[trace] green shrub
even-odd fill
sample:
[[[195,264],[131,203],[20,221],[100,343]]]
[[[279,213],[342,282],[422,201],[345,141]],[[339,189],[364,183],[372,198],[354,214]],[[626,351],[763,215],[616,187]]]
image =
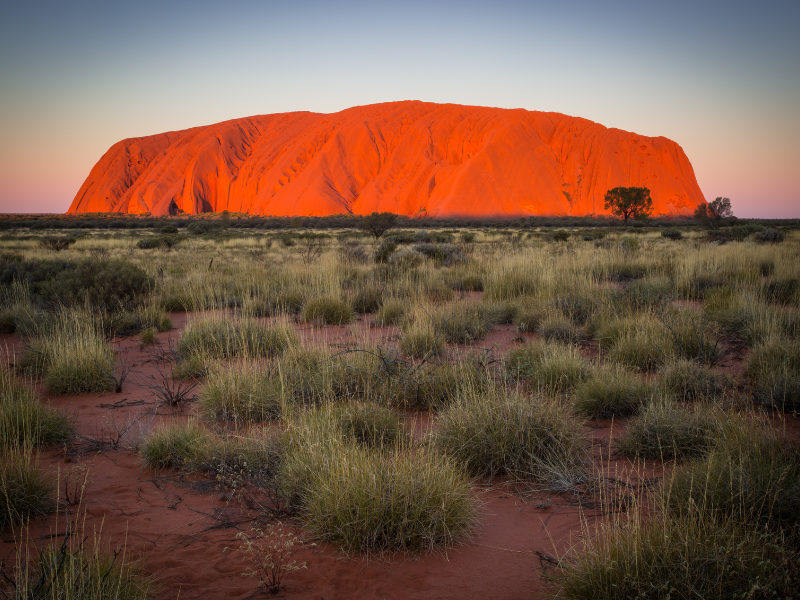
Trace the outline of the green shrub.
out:
[[[680,230],[674,229],[662,230],[660,235],[666,239],[673,240],[679,240],[683,238],[683,234]]]
[[[87,303],[92,307],[113,309],[122,306],[136,305],[149,295],[154,281],[142,268],[125,261],[84,260],[74,263],[69,269],[62,271],[52,278],[38,284],[38,294],[47,302],[53,304],[79,305]]]
[[[768,228],[753,234],[754,239],[759,243],[779,243],[784,241],[786,236],[783,231]]]
[[[0,529],[26,522],[29,517],[48,514],[55,504],[53,497],[54,487],[52,482],[41,469],[36,461],[32,460],[28,452],[23,449],[10,449],[0,454]]]
[[[18,447],[36,447],[62,443],[67,440],[72,430],[71,424],[64,414],[43,403],[33,389],[16,381],[10,371],[0,367],[0,450]]]
[[[379,310],[383,302],[383,292],[378,286],[365,287],[358,288],[349,298],[350,305],[354,312],[361,314],[374,313]]]
[[[471,475],[487,477],[506,474],[518,479],[531,480],[561,489],[570,489],[587,477],[588,449],[581,425],[570,416],[562,405],[539,398],[528,398],[518,393],[491,387],[488,392],[483,390],[468,391],[453,405],[443,412],[437,422],[438,426],[433,436],[434,447],[463,464]]]
[[[197,423],[191,421],[187,423],[177,423],[160,427],[151,432],[147,437],[140,451],[144,465],[152,470],[160,470],[170,468],[189,468],[200,459],[204,457],[211,442],[210,434]]]
[[[380,243],[375,252],[374,259],[375,263],[386,263],[395,251],[397,248],[397,244],[389,240],[385,240]]]
[[[257,321],[245,319],[233,320],[217,317],[208,317],[189,324],[180,337],[177,347],[179,354],[186,359],[196,356],[215,359],[276,357],[289,348],[296,346],[299,342],[293,328],[287,324],[278,323],[271,325],[265,325]]]
[[[780,410],[797,412],[800,408],[800,341],[774,337],[756,346],[748,363],[746,372],[753,382],[753,391],[755,399],[759,402],[776,408]]]
[[[638,376],[618,367],[612,367],[597,371],[593,376],[576,387],[575,392],[575,407],[578,413],[591,417],[602,418],[636,415],[652,399],[655,393],[654,386]]]
[[[282,412],[279,382],[265,367],[257,363],[246,361],[229,365],[219,364],[211,369],[200,392],[199,399],[200,410],[206,418],[222,421],[232,421],[238,423],[249,423],[273,420],[280,417]]]
[[[615,449],[617,453],[632,458],[640,457],[645,459],[682,460],[704,455],[710,451],[719,426],[714,416],[703,412],[694,412],[682,406],[662,401],[654,401],[649,404],[642,413],[629,421],[622,436],[617,439]]]
[[[508,368],[512,375],[520,378],[537,390],[556,394],[569,392],[577,385],[589,378],[591,371],[591,364],[582,357],[576,347],[553,342],[536,342],[510,350],[507,355]]]
[[[349,323],[354,319],[353,310],[345,303],[335,298],[329,297],[317,297],[306,302],[302,309],[301,317],[304,321],[313,323],[317,325],[341,325]]]

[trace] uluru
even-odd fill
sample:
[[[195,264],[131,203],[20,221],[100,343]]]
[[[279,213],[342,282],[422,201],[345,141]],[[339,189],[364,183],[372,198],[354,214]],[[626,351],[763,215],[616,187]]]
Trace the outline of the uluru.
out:
[[[344,213],[363,214],[380,211],[418,217],[518,217],[538,215],[580,216],[605,214],[604,192],[618,186],[642,186],[650,188],[656,215],[688,215],[704,199],[690,162],[680,145],[664,137],[649,137],[604,126],[585,119],[547,112],[404,101],[355,107],[331,114],[296,112],[247,117],[196,128],[122,140],[111,147],[94,166],[70,206],[68,213],[103,212],[162,215],[228,211],[271,216],[321,216]]]

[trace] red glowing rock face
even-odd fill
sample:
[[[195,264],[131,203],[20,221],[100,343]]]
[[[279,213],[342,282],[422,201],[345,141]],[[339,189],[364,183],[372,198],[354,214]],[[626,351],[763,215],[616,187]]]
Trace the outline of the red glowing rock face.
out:
[[[381,210],[410,216],[455,217],[494,217],[604,214],[604,192],[618,186],[645,186],[651,189],[655,215],[690,214],[703,198],[690,163],[680,146],[664,137],[645,137],[562,114],[406,101],[351,108],[334,114],[299,112],[242,118],[213,125],[117,142],[95,165],[67,212],[115,212],[159,215],[224,211],[277,216],[320,216],[342,213],[367,214]]]

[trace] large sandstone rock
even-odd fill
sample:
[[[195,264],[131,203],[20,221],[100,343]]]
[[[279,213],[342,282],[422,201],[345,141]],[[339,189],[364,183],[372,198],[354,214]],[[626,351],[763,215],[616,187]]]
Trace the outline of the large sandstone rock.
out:
[[[539,215],[583,215],[604,213],[603,196],[608,189],[619,186],[645,186],[650,188],[656,214],[690,214],[703,198],[691,165],[680,146],[666,138],[641,136],[562,114],[406,101],[351,108],[334,114],[299,112],[242,118],[208,126],[121,141],[108,150],[91,171],[69,208],[69,212],[105,212],[167,214],[224,211],[280,216],[291,215],[317,216],[341,213],[367,214],[377,210],[407,215],[497,217]]]

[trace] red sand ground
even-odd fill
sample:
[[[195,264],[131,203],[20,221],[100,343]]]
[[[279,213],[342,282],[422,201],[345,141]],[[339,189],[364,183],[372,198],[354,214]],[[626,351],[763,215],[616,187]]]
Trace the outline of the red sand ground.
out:
[[[123,140],[111,147],[90,172],[67,212],[111,212],[160,215],[224,211],[280,216],[319,216],[343,213],[365,214],[383,210],[407,216],[477,217],[605,214],[604,194],[616,186],[646,186],[651,190],[655,215],[688,214],[704,199],[689,161],[680,146],[665,137],[649,137],[606,127],[588,120],[554,113],[406,101],[355,107],[332,114],[297,112],[249,117],[191,129]]]
[[[151,392],[139,384],[154,368],[134,337],[119,345],[134,372],[120,393],[51,398],[52,403],[73,416],[82,451],[46,450],[40,459],[48,468],[63,475],[81,465],[88,466],[90,483],[83,505],[87,512],[86,531],[100,530],[111,547],[126,545],[128,550],[142,557],[144,570],[157,576],[163,598],[249,598],[255,593],[255,579],[240,576],[246,567],[237,553],[223,550],[237,544],[236,529],[223,524],[253,514],[244,504],[244,497],[231,496],[223,491],[201,491],[204,478],[181,478],[172,473],[158,475],[143,469],[137,455],[128,450],[106,447],[88,451],[96,440],[113,441],[113,431],[139,417],[143,426],[187,415],[174,415],[157,404]],[[546,598],[542,570],[550,556],[562,553],[582,535],[581,519],[592,527],[599,513],[588,498],[529,493],[498,480],[474,487],[481,504],[480,525],[471,544],[424,556],[345,557],[330,545],[311,546],[298,552],[296,558],[307,563],[307,568],[290,574],[280,597],[303,599],[435,599],[478,598],[497,599]],[[652,463],[634,473],[628,460],[609,459],[610,436],[621,433],[620,425],[604,421],[586,423],[594,447],[595,461],[607,477],[631,482],[660,476],[661,466]],[[395,332],[387,328],[371,328],[368,318],[353,326],[320,329],[298,326],[307,343],[328,343],[340,348],[359,338],[373,342],[390,338]],[[503,355],[517,335],[510,326],[500,326],[481,342],[481,347],[493,347]],[[44,523],[33,521],[28,531],[32,541],[64,531],[52,514]],[[173,314],[176,330],[159,334],[158,341],[163,345],[186,325],[186,314]],[[0,557],[8,557],[14,549],[13,534],[7,531],[0,547]],[[9,355],[19,348],[19,339],[0,335],[0,345]],[[799,432],[795,418],[775,416],[776,424]],[[124,447],[140,432],[135,425],[121,442]]]

